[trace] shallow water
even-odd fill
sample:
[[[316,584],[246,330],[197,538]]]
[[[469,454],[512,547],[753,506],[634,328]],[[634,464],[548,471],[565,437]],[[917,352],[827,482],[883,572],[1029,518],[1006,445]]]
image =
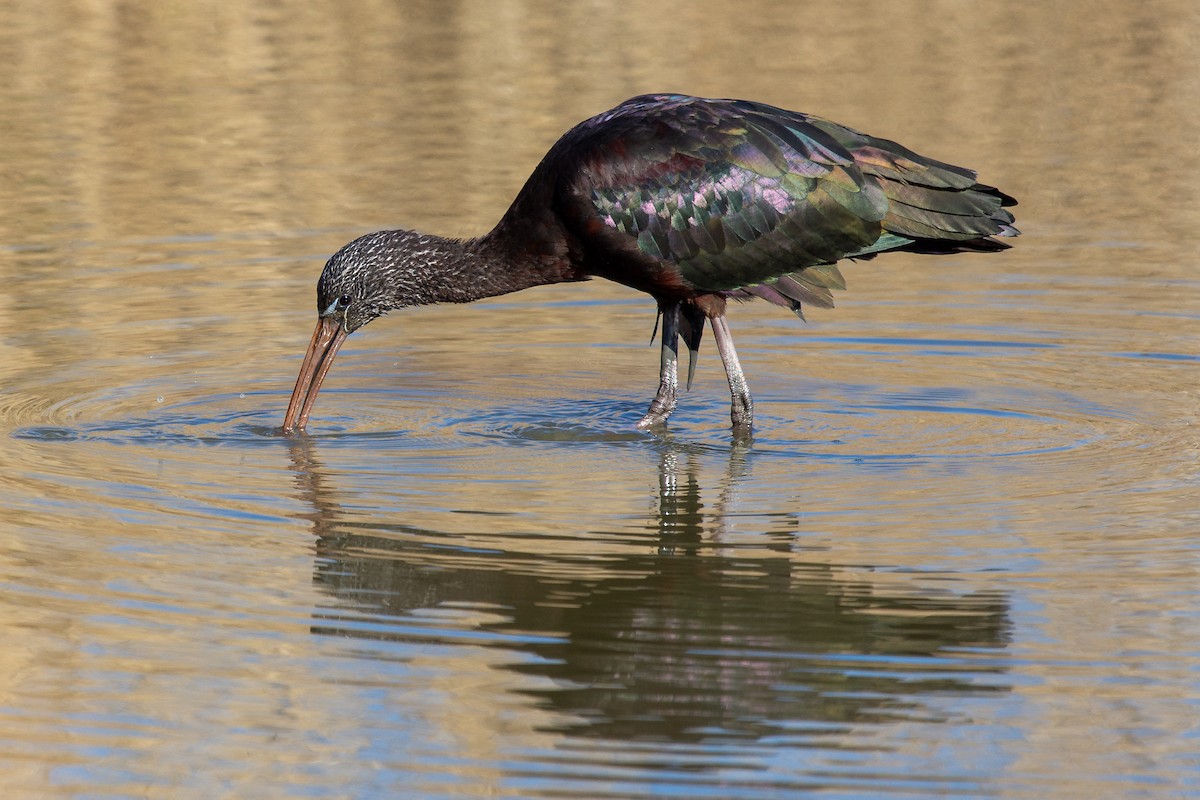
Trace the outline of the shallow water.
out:
[[[208,4],[47,4],[0,11],[0,47],[16,79],[0,83],[0,269],[5,277],[0,345],[0,775],[5,797],[963,797],[1179,797],[1200,795],[1200,455],[1198,222],[1200,19],[1189,2],[1142,4],[916,4],[810,9],[764,2],[615,9],[595,4],[307,4],[303,11]],[[978,170],[1021,201],[1017,247],[998,256],[891,256],[845,267],[850,290],[804,324],[762,302],[733,308],[730,320],[757,405],[753,441],[732,440],[721,363],[706,339],[696,380],[665,432],[634,428],[657,382],[652,301],[601,281],[394,314],[348,340],[302,437],[277,433],[313,320],[313,284],[325,257],[358,233],[395,225],[465,236],[488,229],[555,136],[580,119],[638,92],[667,89],[756,99],[819,113]]]

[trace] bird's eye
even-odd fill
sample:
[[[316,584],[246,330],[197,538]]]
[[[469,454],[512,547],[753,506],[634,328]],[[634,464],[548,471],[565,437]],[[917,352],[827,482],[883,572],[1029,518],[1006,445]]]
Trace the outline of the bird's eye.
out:
[[[349,294],[345,294],[329,303],[328,307],[321,313],[321,316],[328,316],[336,314],[339,312],[344,312],[353,301],[353,297]]]

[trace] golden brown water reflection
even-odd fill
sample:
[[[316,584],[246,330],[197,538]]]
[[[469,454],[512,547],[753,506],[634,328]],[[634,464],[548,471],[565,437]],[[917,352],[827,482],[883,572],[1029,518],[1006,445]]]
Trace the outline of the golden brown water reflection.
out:
[[[5,797],[567,797],[793,797],[809,791],[839,796],[1181,797],[1200,787],[1197,384],[1200,13],[1193,2],[710,3],[126,3],[95,0],[0,7],[0,219],[3,520],[0,525],[0,772]],[[665,436],[634,431],[657,374],[649,300],[600,281],[394,315],[350,339],[326,386],[308,438],[275,435],[313,319],[313,285],[324,257],[358,233],[396,225],[462,236],[488,229],[559,132],[630,95],[655,90],[747,97],[821,114],[960,164],[1021,198],[1017,249],[996,257],[891,257],[846,268],[851,290],[806,326],[762,303],[736,308],[731,318],[761,417],[752,446],[730,442],[722,372],[712,350]]]

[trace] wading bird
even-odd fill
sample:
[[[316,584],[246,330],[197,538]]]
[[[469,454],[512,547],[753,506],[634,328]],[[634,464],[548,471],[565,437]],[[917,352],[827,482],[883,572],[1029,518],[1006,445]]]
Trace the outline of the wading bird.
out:
[[[995,188],[975,182],[976,172],[921,156],[892,141],[876,138],[824,119],[755,102],[672,95],[644,95],[629,100],[572,128],[548,151],[495,229],[480,238],[456,240],[405,230],[373,232],[346,245],[328,260],[317,284],[318,320],[284,419],[283,432],[304,429],[321,385],[346,336],[389,310],[433,303],[463,303],[541,285],[603,277],[650,294],[657,302],[662,325],[660,386],[638,427],[662,424],[677,405],[678,338],[689,348],[689,387],[705,321],[710,323],[732,394],[731,420],[735,430],[750,430],[753,406],[725,316],[728,301],[761,298],[802,315],[802,306],[832,307],[831,290],[846,287],[835,261],[869,258],[889,250],[936,254],[1007,249],[1008,245],[992,237],[1018,236],[1009,210],[1016,201]]]

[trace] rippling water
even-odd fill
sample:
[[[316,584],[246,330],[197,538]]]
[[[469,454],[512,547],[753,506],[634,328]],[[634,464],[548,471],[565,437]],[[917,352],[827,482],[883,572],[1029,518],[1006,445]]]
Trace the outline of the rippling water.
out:
[[[1200,551],[1196,226],[1200,70],[1192,46],[1200,21],[1189,4],[1160,0],[1134,8],[1065,2],[1011,6],[892,4],[886,19],[857,4],[802,12],[774,4],[660,6],[617,21],[606,6],[508,3],[282,9],[202,4],[58,4],[0,11],[0,49],[17,69],[0,91],[0,264],[8,288],[0,304],[0,499],[0,782],[5,797],[1105,797],[1182,797],[1200,794]],[[398,224],[462,236],[488,228],[553,139],[577,120],[637,92],[666,89],[750,97],[822,114],[972,167],[1021,199],[1017,247],[999,256],[893,256],[845,268],[851,289],[806,324],[763,303],[735,307],[730,320],[757,404],[753,440],[730,439],[725,378],[711,347],[667,430],[635,429],[657,382],[651,300],[604,282],[543,288],[462,307],[418,308],[377,322],[347,341],[304,436],[280,436],[281,417],[313,322],[313,284],[324,257],[361,232]]]

